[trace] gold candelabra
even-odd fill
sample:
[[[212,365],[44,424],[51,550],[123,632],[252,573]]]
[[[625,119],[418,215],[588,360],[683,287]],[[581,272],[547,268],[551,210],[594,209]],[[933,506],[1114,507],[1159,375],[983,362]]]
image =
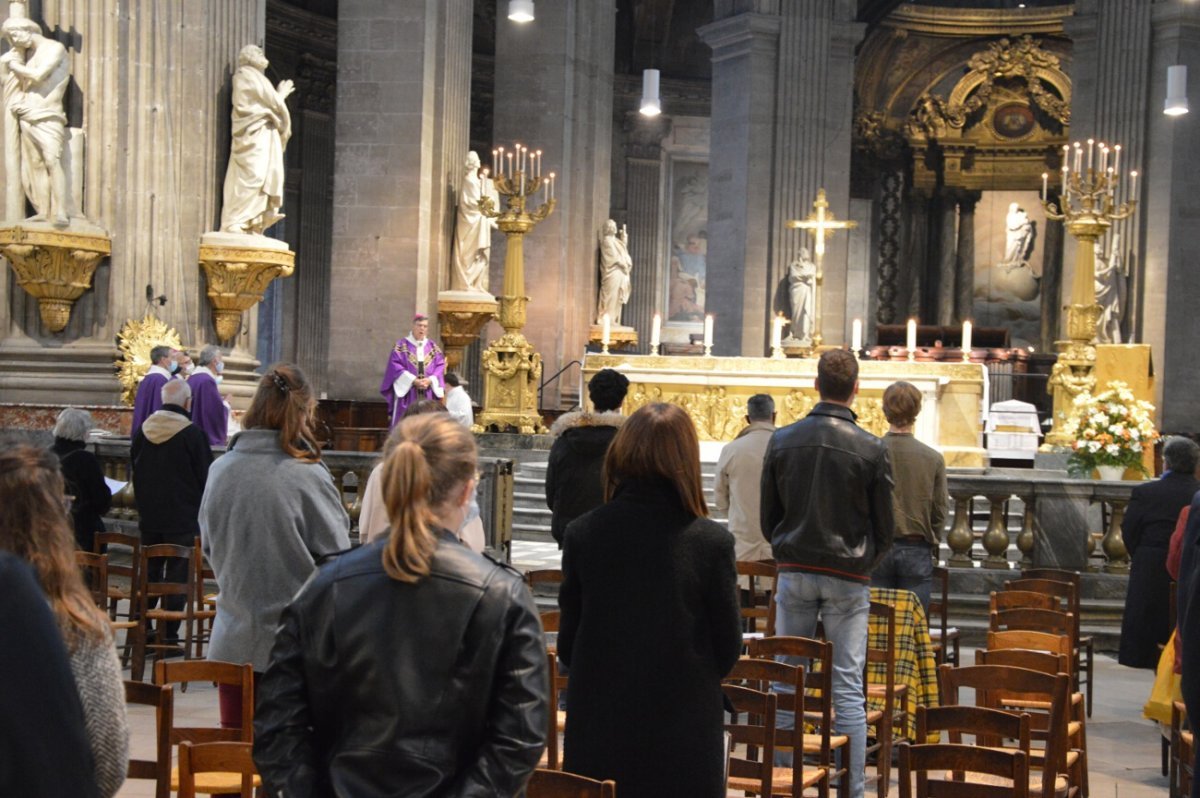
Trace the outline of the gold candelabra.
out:
[[[554,172],[543,178],[541,171],[541,151],[532,151],[517,144],[510,153],[501,148],[493,151],[494,178],[484,175],[489,190],[480,202],[482,214],[494,219],[507,240],[503,289],[500,302],[499,320],[505,331],[504,335],[492,342],[481,356],[485,379],[482,411],[476,419],[476,431],[516,429],[523,434],[544,432],[537,397],[542,371],[541,357],[523,335],[529,298],[525,292],[523,243],[525,235],[552,213],[556,206]],[[541,191],[540,204],[531,212],[527,208]],[[503,197],[503,209],[497,208],[491,196]]]
[[[1138,171],[1129,171],[1127,183],[1120,167],[1121,145],[1108,146],[1089,138],[1085,144],[1063,145],[1062,194],[1057,204],[1048,198],[1048,174],[1043,173],[1042,202],[1048,219],[1060,221],[1077,242],[1074,275],[1067,313],[1067,339],[1055,342],[1059,357],[1050,376],[1048,388],[1053,394],[1053,425],[1041,449],[1048,451],[1070,446],[1073,440],[1064,430],[1074,411],[1074,399],[1082,393],[1095,393],[1096,327],[1102,311],[1095,299],[1095,243],[1111,229],[1113,222],[1130,217],[1136,210]]]

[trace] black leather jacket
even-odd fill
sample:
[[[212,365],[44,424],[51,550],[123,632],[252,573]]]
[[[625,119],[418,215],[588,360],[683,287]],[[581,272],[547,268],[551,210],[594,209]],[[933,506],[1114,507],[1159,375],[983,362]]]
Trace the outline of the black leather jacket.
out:
[[[414,585],[393,580],[382,570],[381,553],[386,537],[346,554],[319,569],[283,613],[269,668],[259,681],[255,723],[254,758],[270,796],[369,798],[376,796],[520,796],[542,753],[548,724],[548,669],[542,629],[533,599],[516,571],[475,554],[445,532],[439,540],[430,575]]]
[[[893,533],[892,478],[888,451],[883,440],[857,427],[855,413],[843,406],[821,401],[804,419],[775,431],[767,447],[762,478],[761,524],[764,536],[771,542],[780,571],[800,570],[868,583],[873,566],[891,545]]]

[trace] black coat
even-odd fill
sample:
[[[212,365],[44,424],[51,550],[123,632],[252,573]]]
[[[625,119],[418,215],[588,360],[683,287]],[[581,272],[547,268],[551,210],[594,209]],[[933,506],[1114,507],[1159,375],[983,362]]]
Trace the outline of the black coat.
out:
[[[575,521],[566,531],[563,558],[564,579],[558,599],[561,611],[558,655],[570,668],[563,769],[597,779],[615,779],[621,798],[680,796],[711,798],[725,795],[722,779],[723,700],[720,682],[737,660],[742,645],[732,536],[716,522],[688,515],[670,484],[623,485],[610,502]]]
[[[212,459],[212,451],[206,434],[190,421],[190,415],[179,405],[166,405],[150,416],[134,436],[131,445],[135,502],[139,513],[139,527],[142,532],[154,532],[189,546],[188,540],[199,535],[198,513]],[[159,424],[166,417],[171,423]]]
[[[1171,473],[1161,479],[1140,485],[1133,489],[1122,525],[1122,535],[1132,560],[1124,611],[1118,661],[1125,666],[1155,669],[1160,655],[1158,647],[1166,643],[1170,635],[1169,614],[1170,577],[1165,568],[1170,539],[1181,511],[1190,504],[1200,485],[1192,475]]]
[[[616,413],[573,412],[561,416],[552,427],[552,433],[557,436],[550,453],[546,476],[545,489],[547,505],[552,512],[551,533],[561,548],[565,529],[572,521],[603,503],[602,467],[608,448],[624,420],[623,416]]]
[[[92,551],[94,534],[106,531],[102,518],[111,506],[111,492],[106,483],[100,462],[93,453],[87,451],[85,442],[56,438],[51,450],[59,457],[68,495],[72,496],[71,512],[77,546],[84,551]]]

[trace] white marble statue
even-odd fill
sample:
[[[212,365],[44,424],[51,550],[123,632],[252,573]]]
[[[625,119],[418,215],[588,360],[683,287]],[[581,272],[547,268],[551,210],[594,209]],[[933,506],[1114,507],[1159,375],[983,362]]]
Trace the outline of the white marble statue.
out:
[[[0,29],[12,47],[0,57],[0,75],[5,113],[5,163],[8,168],[19,172],[21,188],[35,211],[34,220],[46,220],[61,228],[69,223],[69,183],[63,158],[67,145],[67,120],[62,100],[71,74],[66,49],[61,43],[43,36],[39,24],[27,18],[14,16],[6,20]],[[6,214],[13,222],[24,216],[24,208],[9,207]],[[9,171],[9,179],[15,179],[14,172]]]
[[[1102,343],[1122,344],[1120,324],[1127,272],[1122,268],[1119,233],[1114,232],[1109,255],[1105,257],[1102,244],[1097,240],[1094,245],[1094,255],[1095,261],[1094,284],[1097,304],[1101,307],[1101,314],[1097,326],[1097,340]]]
[[[788,268],[787,276],[789,297],[791,312],[791,326],[790,337],[803,343],[811,342],[814,325],[813,311],[816,274],[816,267],[808,249],[802,247]]]
[[[1024,265],[1027,261],[1032,249],[1034,232],[1033,224],[1026,212],[1014,201],[1010,204],[1006,219],[1006,231],[1005,251],[1002,264],[1009,271]]]
[[[604,316],[608,315],[613,326],[619,326],[623,305],[629,301],[631,289],[631,278],[632,261],[628,251],[628,235],[624,225],[619,232],[615,221],[611,219],[605,223],[600,238],[600,288],[596,324],[602,324]]]
[[[452,259],[453,265],[451,290],[488,293],[489,266],[492,228],[496,226],[496,222],[482,213],[480,204],[483,197],[489,197],[495,207],[499,206],[499,198],[492,181],[482,173],[478,153],[470,151],[464,164],[465,174],[459,196]]]
[[[265,75],[268,62],[261,48],[249,44],[240,51],[237,70],[232,78],[232,142],[229,162],[225,179],[221,231],[227,233],[260,234],[284,217],[281,213],[285,175],[284,152],[291,133],[291,118],[285,101],[295,88],[291,80],[284,80],[274,87]]]

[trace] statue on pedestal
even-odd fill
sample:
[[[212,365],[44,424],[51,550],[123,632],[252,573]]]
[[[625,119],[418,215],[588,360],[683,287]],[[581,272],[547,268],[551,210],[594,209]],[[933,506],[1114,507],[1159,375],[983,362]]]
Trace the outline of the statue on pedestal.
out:
[[[1125,290],[1125,280],[1128,275],[1127,270],[1123,268],[1120,252],[1120,233],[1113,233],[1109,256],[1105,258],[1103,248],[1098,240],[1094,245],[1095,268],[1094,283],[1097,303],[1102,310],[1097,326],[1097,340],[1101,343],[1122,344],[1120,327],[1121,313]]]
[[[1002,264],[1008,272],[1026,264],[1033,248],[1035,232],[1033,223],[1018,203],[1014,202],[1010,204],[1006,219],[1006,237],[1005,252]]]
[[[499,207],[499,198],[492,181],[482,169],[478,155],[475,151],[469,151],[464,165],[465,173],[462,187],[459,194],[452,259],[451,290],[488,294],[491,235],[492,228],[496,226],[496,222],[482,213],[480,202],[485,197],[491,198],[493,205]]]
[[[619,326],[622,308],[629,300],[631,288],[630,274],[632,267],[632,261],[627,248],[628,234],[624,225],[619,232],[615,221],[610,219],[605,224],[600,237],[600,288],[596,324],[602,324],[604,316],[608,315],[612,326]]]
[[[285,172],[284,151],[291,134],[291,118],[285,101],[294,89],[292,80],[284,80],[274,87],[265,75],[268,62],[261,48],[255,45],[247,45],[240,51],[237,70],[232,78],[232,143],[224,187],[224,200],[221,222],[221,232],[260,234],[284,217],[281,212]]]
[[[787,278],[791,325],[790,338],[803,343],[811,342],[814,326],[813,308],[816,277],[816,266],[807,248],[802,247],[795,258],[788,267]]]

